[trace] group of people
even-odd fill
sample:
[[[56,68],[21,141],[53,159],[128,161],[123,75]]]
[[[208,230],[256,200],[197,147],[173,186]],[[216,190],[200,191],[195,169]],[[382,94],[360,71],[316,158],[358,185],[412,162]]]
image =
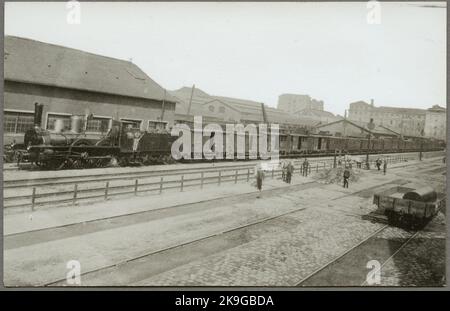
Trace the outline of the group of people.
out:
[[[282,180],[287,183],[291,183],[292,175],[294,171],[294,168],[293,161],[288,160],[290,161],[283,161],[282,166],[281,164],[282,170]],[[307,159],[305,158],[302,164],[300,169],[302,176],[307,177],[310,169],[309,163]]]
[[[385,159],[381,160],[379,157],[375,162],[375,164],[379,172],[381,170],[381,166],[383,166],[383,173],[385,176],[387,169],[387,160]]]
[[[338,165],[346,164],[343,172],[343,187],[348,189],[349,183],[349,179],[351,175],[351,160],[348,156],[344,156],[343,162],[340,156],[338,160]],[[294,174],[294,165],[292,160],[288,160],[282,162],[282,180],[287,183],[291,183],[293,172]],[[257,164],[255,168],[256,187],[260,192],[262,188],[262,182],[264,178],[264,172],[262,168],[261,164]],[[310,166],[308,160],[305,158],[300,168],[302,176],[307,177],[310,170]],[[381,166],[383,166],[383,172],[385,176],[387,169],[387,160],[378,158],[375,162],[375,164],[379,171],[381,170]]]
[[[285,182],[290,184],[292,180],[292,176],[294,172],[294,166],[293,161],[289,160],[290,161],[283,161],[282,165],[282,180]],[[257,189],[261,192],[262,188],[262,184],[264,177],[264,171],[261,164],[257,164],[254,171],[255,173],[256,185]],[[310,169],[309,163],[306,157],[302,164],[301,169],[301,175],[307,177]]]

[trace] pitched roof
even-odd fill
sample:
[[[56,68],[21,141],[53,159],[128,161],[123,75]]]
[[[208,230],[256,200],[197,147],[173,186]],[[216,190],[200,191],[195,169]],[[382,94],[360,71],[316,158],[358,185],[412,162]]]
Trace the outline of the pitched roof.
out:
[[[183,87],[176,90],[170,91],[170,94],[177,99],[176,113],[181,114],[187,114],[189,107],[189,103],[191,95],[192,89],[191,87]],[[194,87],[194,92],[192,95],[192,99],[190,111],[190,115],[201,115],[203,108],[203,104],[213,99],[206,93],[200,89]]]
[[[162,101],[164,97],[165,90],[134,64],[128,61],[103,56],[65,47],[29,39],[11,36],[5,36],[5,46],[4,79],[8,80],[67,88],[111,94],[157,100]],[[165,100],[175,102],[174,98],[166,91]]]
[[[433,112],[446,112],[446,108],[442,107],[438,105],[433,105],[431,108],[427,109],[428,111]]]
[[[374,107],[376,110],[384,112],[397,113],[413,114],[417,114],[420,115],[425,114],[426,110],[422,109],[413,108],[393,107],[383,106],[379,106],[381,107]]]
[[[364,131],[373,134],[378,135],[399,136],[400,134],[392,130],[385,126],[379,125],[375,125],[375,127],[372,131],[367,128],[367,123],[351,120],[353,121],[351,121],[347,119],[341,119],[336,121],[324,124],[320,124],[315,127],[319,128],[343,122],[347,123]]]
[[[302,109],[295,112],[295,114],[300,114],[306,116],[321,117],[336,118],[336,116],[332,113],[324,110],[320,110],[314,109],[304,108],[306,109]]]
[[[364,101],[360,100],[355,102],[350,103],[351,108],[352,107],[356,105],[357,106],[366,106],[371,109],[375,111],[382,112],[400,114],[398,113],[411,114],[421,115],[425,114],[426,110],[422,109],[414,108],[395,107],[387,106],[373,106],[370,104]]]
[[[222,96],[218,96],[210,95],[200,89],[195,88],[193,93],[190,114],[197,114],[201,115],[201,112],[204,111],[202,106],[210,102],[217,101],[239,112],[241,120],[252,122],[263,122],[263,117],[261,103],[259,102],[243,99],[234,98]],[[316,121],[304,118],[297,117],[278,109],[265,106],[267,117],[269,122],[283,124],[290,124],[300,126],[312,126],[316,124]],[[180,114],[187,113],[192,88],[188,87],[183,87],[177,90],[171,91],[171,94],[179,99],[176,112]]]

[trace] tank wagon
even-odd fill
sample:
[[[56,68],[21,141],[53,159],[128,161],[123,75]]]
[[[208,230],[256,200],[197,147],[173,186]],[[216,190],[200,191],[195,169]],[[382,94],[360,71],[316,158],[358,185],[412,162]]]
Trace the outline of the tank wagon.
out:
[[[413,230],[422,228],[441,210],[445,210],[446,202],[445,194],[436,192],[430,187],[423,187],[418,189],[396,186],[382,192],[374,195],[373,203],[378,206],[377,213],[386,216],[389,224],[400,227]]]

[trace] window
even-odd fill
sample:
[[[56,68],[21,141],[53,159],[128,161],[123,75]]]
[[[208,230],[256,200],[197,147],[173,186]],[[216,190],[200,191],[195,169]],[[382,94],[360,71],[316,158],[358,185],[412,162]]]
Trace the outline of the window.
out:
[[[57,119],[62,119],[63,121],[64,126],[63,130],[70,130],[71,116],[69,115],[61,114],[49,113],[47,117],[47,127],[45,127],[49,130],[54,130],[54,124]]]
[[[34,124],[34,113],[30,112],[22,112],[4,111],[4,133],[25,133],[27,129],[33,128]]]
[[[110,127],[110,124],[111,118],[107,117],[96,117],[94,116],[93,118],[88,120],[87,123],[86,128],[86,132],[104,133],[108,131]]]
[[[219,106],[219,112],[221,113],[225,113],[225,107],[221,106],[220,108]]]
[[[157,129],[162,130],[166,129],[167,122],[157,121],[148,121],[148,128],[149,130],[153,129]]]
[[[210,105],[209,107],[209,111],[212,112],[216,111],[215,110],[214,106]]]
[[[133,129],[140,129],[142,121],[141,120],[125,119],[121,119],[122,124],[126,127],[131,127]]]

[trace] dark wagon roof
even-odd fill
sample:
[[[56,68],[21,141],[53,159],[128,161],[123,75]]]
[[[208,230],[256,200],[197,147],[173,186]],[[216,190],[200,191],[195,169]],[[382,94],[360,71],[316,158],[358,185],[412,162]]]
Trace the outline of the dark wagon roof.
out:
[[[164,99],[171,102],[176,101],[167,91],[165,96],[164,89],[148,76],[137,66],[129,61],[112,58],[86,52],[79,50],[19,37],[5,36],[4,79],[8,80],[67,88],[140,98],[162,101]]]

